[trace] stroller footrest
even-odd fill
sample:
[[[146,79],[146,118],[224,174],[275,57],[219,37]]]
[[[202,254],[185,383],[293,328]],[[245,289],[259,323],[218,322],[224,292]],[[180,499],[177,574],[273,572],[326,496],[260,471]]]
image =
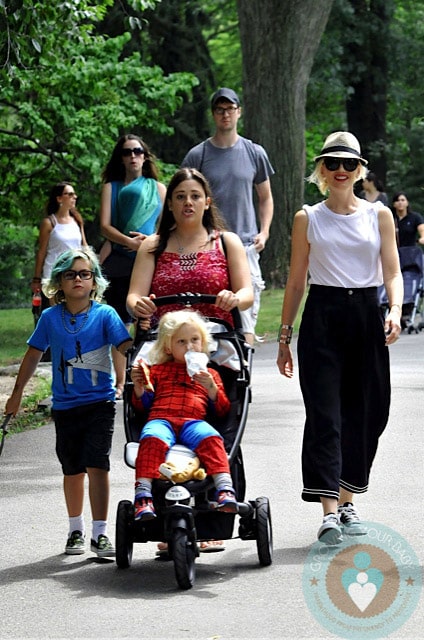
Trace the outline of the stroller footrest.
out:
[[[139,446],[139,442],[128,442],[125,444],[124,455],[125,462],[130,468],[135,468],[136,460]]]

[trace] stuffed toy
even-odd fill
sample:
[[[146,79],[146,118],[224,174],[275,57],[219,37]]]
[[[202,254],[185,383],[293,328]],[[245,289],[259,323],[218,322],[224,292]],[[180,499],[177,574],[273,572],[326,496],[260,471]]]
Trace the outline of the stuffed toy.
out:
[[[161,474],[162,479],[170,480],[174,483],[182,483],[191,480],[201,480],[205,479],[207,474],[204,469],[200,467],[200,460],[193,451],[182,445],[177,444],[169,449],[166,457],[166,461],[159,466],[159,470]]]

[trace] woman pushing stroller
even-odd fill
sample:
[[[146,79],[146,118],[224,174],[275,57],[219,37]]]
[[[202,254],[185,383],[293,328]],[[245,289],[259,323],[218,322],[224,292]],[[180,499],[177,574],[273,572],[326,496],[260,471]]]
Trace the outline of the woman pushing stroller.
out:
[[[131,375],[134,385],[133,404],[136,409],[149,412],[149,420],[142,429],[136,464],[135,499],[135,520],[147,521],[156,518],[152,496],[152,479],[160,477],[159,467],[165,460],[167,451],[178,441],[194,451],[209,475],[213,478],[216,490],[217,509],[226,513],[236,513],[238,509],[227,456],[221,435],[204,419],[209,412],[221,418],[228,413],[230,406],[220,375],[214,370],[201,364],[196,372],[187,372],[187,353],[209,354],[208,346],[209,338],[207,327],[201,316],[195,311],[166,312],[159,323],[158,338],[148,355],[152,364],[147,372],[144,362],[132,368]]]

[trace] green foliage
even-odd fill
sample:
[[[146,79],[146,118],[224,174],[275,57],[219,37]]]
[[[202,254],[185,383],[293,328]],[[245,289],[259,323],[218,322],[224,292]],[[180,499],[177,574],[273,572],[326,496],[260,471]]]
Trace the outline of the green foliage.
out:
[[[32,274],[34,255],[34,248],[37,232],[33,227],[16,225],[0,219],[0,308],[9,307],[31,306],[31,293],[29,284]],[[0,331],[3,342],[7,337]]]
[[[388,153],[390,161],[386,184],[392,193],[401,189],[407,192],[412,208],[419,211],[424,211],[424,185],[422,170],[424,162],[424,120],[422,106],[423,83],[421,69],[424,52],[424,3],[411,0],[398,1],[394,20],[391,26],[392,47],[396,54],[391,57],[391,67],[390,71],[391,89],[387,117],[389,137]]]
[[[64,179],[71,182],[79,193],[78,207],[88,223],[87,236],[90,244],[99,245],[96,221],[100,194],[101,173],[120,134],[131,131],[146,137],[148,142],[152,133],[168,136],[173,132],[172,115],[191,94],[198,81],[192,73],[166,73],[157,65],[145,65],[139,50],[123,56],[126,45],[137,36],[138,31],[130,33],[129,21],[118,36],[110,37],[96,33],[95,29],[113,5],[113,0],[66,2],[34,2],[30,0],[0,1],[0,220],[12,222],[16,228],[28,224],[26,234],[32,238],[30,243],[14,241],[12,247],[19,246],[19,268],[11,268],[13,251],[9,251],[4,264],[15,281],[7,285],[11,296],[0,282],[0,304],[17,304],[23,293],[21,285],[33,268],[33,226],[38,227],[51,185]],[[155,8],[157,1],[130,0],[125,6],[140,15],[143,10]],[[13,228],[6,225],[6,239]],[[137,28],[143,23],[132,21]]]
[[[416,210],[424,211],[424,188],[422,176],[422,168],[424,161],[424,119],[422,113],[422,85],[421,62],[424,57],[424,4],[422,0],[396,0],[394,15],[390,23],[389,39],[388,84],[386,126],[387,140],[380,140],[370,146],[370,157],[379,155],[381,145],[385,148],[387,159],[386,190],[390,196],[397,190],[406,190],[412,205]],[[372,37],[378,41],[378,34],[370,35],[375,28],[376,18],[372,12],[368,13],[368,24],[359,24],[354,20],[353,1],[335,0],[330,18],[316,57],[308,88],[307,117],[307,173],[311,171],[313,165],[312,158],[327,132],[347,127],[346,112],[346,101],[350,96],[352,84],[363,74],[378,74],[380,70],[371,66],[359,65],[355,56],[345,56],[346,45],[366,46],[367,38]],[[316,188],[307,186],[305,197],[308,202],[316,201],[320,196]],[[371,0],[364,0],[363,4],[371,7]]]
[[[118,136],[125,131],[133,131],[149,137],[149,131],[169,135],[173,131],[169,118],[198,82],[191,73],[165,73],[157,66],[145,66],[139,52],[123,57],[122,52],[132,35],[128,32],[114,38],[93,34],[93,28],[112,4],[112,0],[94,3],[80,1],[76,10],[70,11],[75,3],[36,3],[22,0],[20,9],[11,14],[0,7],[1,15],[8,28],[0,37],[1,50],[7,54],[0,76],[0,189],[1,195],[0,217],[19,222],[27,219],[36,224],[44,205],[48,189],[55,181],[66,179],[74,183],[81,197],[78,204],[86,220],[94,219],[98,207],[101,171],[108,159]],[[140,9],[156,3],[133,1],[133,5]],[[34,43],[36,33],[40,34],[39,39]]]
[[[202,7],[209,17],[209,25],[203,32],[213,61],[216,84],[216,88],[223,86],[232,87],[241,97],[242,93],[242,60],[236,0],[214,0],[202,3]]]
[[[17,220],[23,218],[22,201],[37,202],[36,211],[30,211],[30,217],[42,209],[46,182],[52,183],[65,178],[74,183],[82,196],[79,206],[88,218],[92,217],[98,205],[100,174],[118,137],[123,130],[145,131],[150,130],[169,135],[172,130],[165,120],[182,102],[182,94],[187,94],[196,82],[194,77],[185,73],[165,75],[159,67],[144,67],[137,52],[130,57],[119,60],[120,53],[129,36],[125,34],[116,38],[107,40],[97,36],[87,45],[77,46],[68,42],[64,47],[63,56],[56,59],[54,71],[47,59],[41,58],[38,72],[35,78],[32,70],[20,69],[12,76],[6,76],[0,95],[0,163],[3,177],[1,188],[3,196],[1,216]]]

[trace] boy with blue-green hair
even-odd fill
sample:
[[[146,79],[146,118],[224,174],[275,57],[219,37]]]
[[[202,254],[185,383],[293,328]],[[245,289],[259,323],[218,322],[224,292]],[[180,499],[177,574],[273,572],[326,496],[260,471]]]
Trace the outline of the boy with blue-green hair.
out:
[[[83,513],[84,483],[87,474],[89,482],[89,494],[93,521],[92,526],[91,548],[100,558],[113,556],[115,551],[107,535],[107,518],[109,499],[109,462],[115,415],[115,390],[112,372],[111,345],[115,346],[123,355],[133,342],[124,324],[112,307],[101,303],[102,295],[108,284],[102,273],[97,257],[89,248],[66,251],[56,260],[49,279],[43,282],[43,291],[48,298],[54,298],[55,305],[44,311],[33,333],[27,341],[28,348],[20,367],[12,394],[6,404],[5,413],[15,415],[19,409],[25,386],[35,372],[45,350],[50,346],[52,363],[52,411],[56,432],[56,450],[64,475],[64,491],[69,520],[69,533],[64,553],[71,555],[79,555],[85,552],[85,526]]]

